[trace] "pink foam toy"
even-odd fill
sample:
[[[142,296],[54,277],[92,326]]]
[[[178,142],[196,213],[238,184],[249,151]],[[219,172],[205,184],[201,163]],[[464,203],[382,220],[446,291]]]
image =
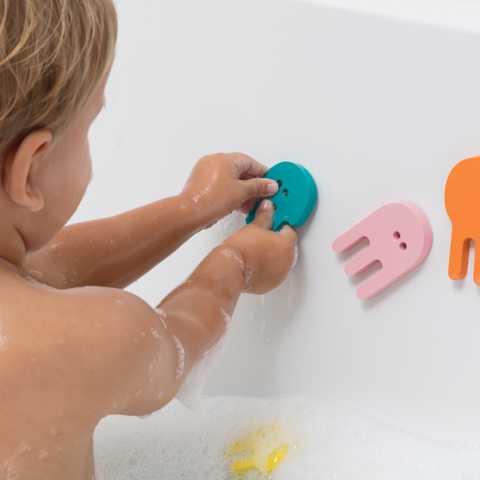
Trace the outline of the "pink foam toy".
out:
[[[378,209],[333,242],[333,250],[338,253],[349,250],[367,237],[371,245],[348,263],[345,267],[345,271],[348,276],[361,274],[378,262],[382,264],[382,270],[357,289],[357,295],[359,299],[372,298],[396,282],[423,262],[431,250],[433,239],[433,235],[428,219],[419,207],[410,202],[399,202],[386,205]]]

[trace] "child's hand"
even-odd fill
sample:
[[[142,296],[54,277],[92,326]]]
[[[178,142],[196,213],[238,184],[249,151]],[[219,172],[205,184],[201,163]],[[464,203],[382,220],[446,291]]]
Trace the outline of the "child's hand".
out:
[[[245,269],[246,283],[244,291],[256,294],[263,294],[279,286],[284,280],[293,266],[297,236],[295,231],[290,225],[285,225],[278,233],[271,231],[274,211],[272,201],[264,200],[258,209],[255,220],[226,239],[223,243],[224,247],[232,246],[239,250],[244,256],[246,263]]]
[[[253,207],[259,197],[273,196],[279,190],[276,181],[261,178],[268,172],[268,167],[262,165],[246,155],[239,153],[225,154],[221,153],[206,156],[200,159],[194,167],[183,189],[181,194],[192,200],[206,215],[206,222],[210,224],[214,223],[237,209],[243,213],[248,213]]]

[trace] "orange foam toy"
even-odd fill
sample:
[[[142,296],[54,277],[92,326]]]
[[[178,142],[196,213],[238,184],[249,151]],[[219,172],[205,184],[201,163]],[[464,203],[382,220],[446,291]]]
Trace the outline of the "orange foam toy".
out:
[[[452,169],[447,180],[445,192],[445,202],[448,215],[452,222],[452,232],[449,267],[449,276],[453,281],[464,278],[467,272],[470,246],[470,241],[474,240],[478,247],[480,243],[480,157],[473,157],[461,161]],[[480,247],[476,252],[474,264],[474,282],[480,286]]]

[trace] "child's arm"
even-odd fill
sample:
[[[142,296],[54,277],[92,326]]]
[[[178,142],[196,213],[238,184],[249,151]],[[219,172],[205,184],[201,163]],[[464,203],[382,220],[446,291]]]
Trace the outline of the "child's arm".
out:
[[[62,289],[88,285],[124,288],[139,278],[171,254],[197,232],[209,226],[241,206],[247,212],[257,197],[273,195],[275,191],[268,191],[268,185],[276,183],[262,178],[268,169],[242,153],[210,155],[201,159],[194,168],[181,194],[151,204],[111,218],[77,224],[63,228],[50,243],[39,252],[27,256],[26,269],[40,282]]]
[[[76,337],[74,345],[80,345],[84,353],[79,367],[86,373],[86,410],[95,411],[101,417],[111,413],[143,415],[160,409],[175,396],[192,367],[222,334],[225,327],[226,315],[232,315],[240,294],[247,284],[253,293],[264,293],[278,286],[285,278],[291,268],[296,238],[294,230],[287,226],[279,233],[271,232],[273,207],[270,201],[268,206],[259,209],[256,220],[230,237],[210,253],[186,281],[165,298],[160,305],[162,312],[156,312],[137,297],[127,292],[114,289],[76,289],[55,293],[77,303],[86,327],[80,338]],[[73,382],[79,382],[77,370]],[[71,305],[69,310],[75,311],[76,307]]]

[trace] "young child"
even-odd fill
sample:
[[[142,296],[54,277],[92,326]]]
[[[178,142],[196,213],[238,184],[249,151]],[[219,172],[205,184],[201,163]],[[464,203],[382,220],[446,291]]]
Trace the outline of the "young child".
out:
[[[223,333],[226,317],[232,314],[243,289],[260,295],[278,286],[285,278],[292,264],[297,235],[288,225],[279,233],[271,232],[273,204],[264,200],[254,222],[232,235],[207,256],[185,281],[160,303],[162,314],[134,295],[121,290],[162,261],[198,231],[208,227],[240,206],[246,212],[258,197],[273,195],[279,187],[263,177],[268,168],[240,153],[210,155],[198,161],[180,194],[109,219],[63,227],[79,205],[92,175],[87,131],[102,108],[104,91],[113,58],[116,38],[116,16],[112,0],[0,0],[0,329],[0,480],[92,480],[95,474],[91,437],[98,422],[108,414],[149,415],[172,401],[192,367]]]

